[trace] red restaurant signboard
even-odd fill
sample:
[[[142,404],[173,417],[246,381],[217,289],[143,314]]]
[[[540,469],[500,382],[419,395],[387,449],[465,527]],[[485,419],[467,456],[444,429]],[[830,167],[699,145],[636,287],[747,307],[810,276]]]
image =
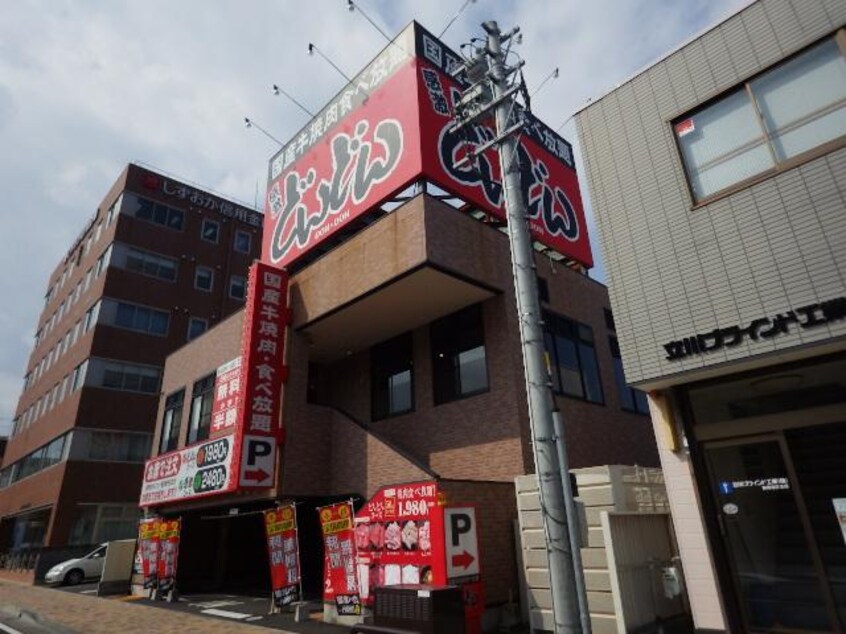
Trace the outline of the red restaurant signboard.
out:
[[[456,169],[453,164],[463,155],[465,134],[450,133],[454,100],[466,84],[453,76],[462,63],[460,57],[417,23],[412,23],[271,160],[265,214],[262,260],[281,267],[291,263],[365,213],[376,210],[381,203],[422,177],[504,222],[503,197],[497,153],[493,147],[478,158],[477,165]],[[532,234],[537,241],[587,266],[593,265],[571,145],[527,112],[527,121],[519,148]],[[492,122],[483,121],[465,132],[479,146],[495,136]]]
[[[228,433],[236,427],[240,405],[241,358],[240,356],[217,368],[214,389],[214,397],[212,407],[210,436],[215,437]]]

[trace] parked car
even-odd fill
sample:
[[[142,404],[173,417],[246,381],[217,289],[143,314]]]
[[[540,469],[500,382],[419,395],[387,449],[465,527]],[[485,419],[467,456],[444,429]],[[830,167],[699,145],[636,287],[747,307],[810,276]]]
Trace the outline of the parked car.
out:
[[[102,572],[108,543],[103,543],[93,551],[82,557],[67,560],[52,567],[45,575],[45,581],[50,584],[58,584],[77,585],[88,579],[100,578]]]

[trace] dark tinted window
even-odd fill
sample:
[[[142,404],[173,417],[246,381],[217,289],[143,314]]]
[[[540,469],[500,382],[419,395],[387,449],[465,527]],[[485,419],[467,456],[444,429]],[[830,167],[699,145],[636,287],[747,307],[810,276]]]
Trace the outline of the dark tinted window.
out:
[[[555,392],[597,403],[604,402],[592,331],[590,327],[552,313],[544,312],[545,330],[545,345],[549,360],[549,367],[552,384]]]
[[[467,396],[483,392],[488,389],[488,380],[481,305],[474,305],[431,324],[430,332],[433,374],[434,400],[436,405]]]
[[[398,337],[374,346],[371,351],[372,416],[373,421],[391,416],[413,411],[413,340],[410,332]]]

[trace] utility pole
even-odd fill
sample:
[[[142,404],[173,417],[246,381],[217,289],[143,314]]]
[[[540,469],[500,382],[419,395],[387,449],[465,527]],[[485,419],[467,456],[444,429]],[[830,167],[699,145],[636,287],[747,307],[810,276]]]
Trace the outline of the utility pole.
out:
[[[553,424],[554,401],[547,368],[534,258],[518,159],[516,135],[524,126],[522,110],[516,103],[516,95],[521,87],[508,84],[508,79],[519,67],[507,69],[503,45],[519,32],[518,27],[504,35],[494,20],[482,24],[487,36],[486,48],[465,65],[471,85],[456,103],[457,121],[453,128],[455,132],[495,112],[496,138],[473,150],[460,164],[470,161],[493,145],[498,146],[512,263],[518,321],[522,348],[531,433],[548,556],[555,634],[590,634],[588,614],[580,614],[579,587],[575,578],[582,572],[574,564],[574,551],[579,541],[571,538],[571,530],[578,531],[578,526],[568,512],[576,507],[565,502],[565,490],[572,496],[569,484],[565,487],[563,480],[570,473],[562,473],[560,455],[566,456],[563,433],[556,434]]]

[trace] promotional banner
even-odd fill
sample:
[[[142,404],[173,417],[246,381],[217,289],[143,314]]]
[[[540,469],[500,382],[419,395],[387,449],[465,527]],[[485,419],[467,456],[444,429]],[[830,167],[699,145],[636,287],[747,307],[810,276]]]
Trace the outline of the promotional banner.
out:
[[[451,132],[455,103],[468,84],[454,75],[463,62],[460,57],[420,25],[414,24],[419,78],[419,115],[421,131],[423,171],[426,177],[439,186],[503,222],[506,218],[500,165],[497,147],[491,147],[473,162],[456,169],[455,165],[471,148],[480,146],[497,137],[494,118],[484,119],[457,132]],[[532,237],[546,246],[589,267],[593,262],[588,234],[571,145],[550,128],[529,113],[523,113],[529,121],[519,136],[518,156]]]
[[[167,592],[171,590],[175,583],[177,567],[181,520],[179,519],[166,520],[162,519],[159,523],[159,555],[157,563],[158,575],[158,587],[160,592]]]
[[[281,384],[287,380],[287,369],[284,364],[284,350],[286,329],[290,319],[288,305],[288,274],[282,269],[257,262],[250,266],[241,348],[242,352],[240,380],[243,406],[236,427],[238,436],[237,441],[240,447],[238,470],[239,476],[239,488],[271,488],[275,482],[276,456],[277,446],[281,439]]]
[[[381,488],[360,510],[355,517],[355,536],[358,574],[362,600],[366,603],[372,602],[372,587],[405,584],[446,584],[443,513],[438,502],[438,488],[436,482],[419,482]]]
[[[339,615],[360,615],[362,611],[356,569],[356,556],[353,525],[353,506],[351,502],[343,502],[317,509],[319,516],[324,542],[324,601],[334,600]]]
[[[137,546],[141,561],[141,573],[143,576],[143,588],[148,589],[156,586],[158,574],[159,530],[159,524],[160,520],[157,518],[147,518],[139,520],[138,546]]]
[[[233,477],[232,465],[234,449],[233,438],[229,436],[195,445],[185,449],[160,455],[146,462],[139,505],[143,507],[181,500],[196,498],[230,491],[235,487],[237,478]]]
[[[211,417],[210,436],[214,438],[229,433],[234,430],[237,424],[240,405],[241,358],[240,356],[217,368],[216,374]]]
[[[272,591],[274,604],[279,607],[289,605],[301,599],[300,584],[301,580],[296,515],[296,510],[294,504],[264,511],[265,529],[271,573]]]
[[[506,220],[499,160],[494,146],[472,163],[456,169],[455,164],[473,146],[479,146],[497,137],[492,117],[457,132],[451,132],[455,103],[466,82],[460,74],[463,59],[415,22],[402,32],[270,161],[265,217],[262,260],[278,266],[288,265],[366,213],[377,211],[380,204],[416,180],[426,179],[501,221]],[[530,113],[524,113],[528,122],[520,136],[518,154],[533,239],[590,268],[592,258],[571,145]]]

